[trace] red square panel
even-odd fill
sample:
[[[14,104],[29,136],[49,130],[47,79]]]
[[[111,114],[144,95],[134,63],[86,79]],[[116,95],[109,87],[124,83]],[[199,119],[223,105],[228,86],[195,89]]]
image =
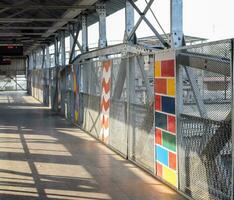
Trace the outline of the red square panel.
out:
[[[176,170],[176,154],[172,153],[173,152],[169,152],[169,167],[174,170]]]
[[[163,94],[167,94],[167,80],[165,79],[155,79],[155,92],[158,93]]]
[[[176,133],[176,118],[173,116],[168,116],[168,126],[167,124],[168,128],[167,126],[168,131],[173,132],[171,133]]]
[[[161,100],[161,96],[157,95],[155,97],[155,110],[160,111],[161,111],[161,104],[162,106]]]
[[[156,164],[156,168],[157,172],[156,170],[158,176],[162,177],[163,175],[163,166],[161,164],[157,163]]]
[[[175,75],[175,73],[174,60],[165,60],[167,61],[162,61],[161,66],[161,73],[162,77],[174,77]]]
[[[161,145],[162,145],[162,131],[161,130],[156,128],[155,133],[155,143]]]

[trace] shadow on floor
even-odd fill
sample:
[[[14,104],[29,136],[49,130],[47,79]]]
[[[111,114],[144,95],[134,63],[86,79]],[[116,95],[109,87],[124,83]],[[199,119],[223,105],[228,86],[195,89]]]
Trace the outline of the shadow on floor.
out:
[[[14,106],[10,103],[0,103],[0,199],[5,200],[29,200],[56,199],[71,200],[76,199],[83,200],[102,200],[106,199],[127,200],[182,200],[184,198],[139,169],[128,161],[120,157],[91,137],[60,117],[56,116],[47,109],[42,107],[38,110],[38,103],[26,95],[10,93],[9,98],[14,100]],[[24,105],[24,109],[20,108]]]

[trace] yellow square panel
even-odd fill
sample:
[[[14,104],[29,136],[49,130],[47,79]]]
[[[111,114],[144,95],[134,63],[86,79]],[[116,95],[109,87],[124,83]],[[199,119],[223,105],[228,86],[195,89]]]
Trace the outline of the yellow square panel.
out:
[[[156,61],[155,64],[155,77],[161,77],[161,61]]]
[[[177,178],[176,171],[174,171],[164,166],[163,167],[163,179],[172,185],[176,187],[177,187]]]
[[[167,82],[167,94],[170,96],[175,96],[176,87],[175,84],[175,79],[168,79]]]

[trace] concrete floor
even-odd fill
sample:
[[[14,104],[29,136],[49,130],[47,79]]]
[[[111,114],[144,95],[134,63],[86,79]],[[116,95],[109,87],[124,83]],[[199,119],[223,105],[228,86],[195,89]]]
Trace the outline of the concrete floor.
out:
[[[0,93],[0,200],[33,200],[37,199],[90,200],[104,200],[108,199],[123,200],[182,200],[184,198],[132,164],[119,156],[79,129],[72,126],[70,123],[54,114],[31,97],[23,93]]]

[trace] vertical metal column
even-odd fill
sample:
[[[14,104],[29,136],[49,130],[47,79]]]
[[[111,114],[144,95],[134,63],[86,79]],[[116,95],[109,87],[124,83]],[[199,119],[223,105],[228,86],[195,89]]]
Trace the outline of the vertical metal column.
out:
[[[32,54],[33,58],[33,69],[36,69],[36,54],[34,50]]]
[[[98,5],[97,3],[97,7],[96,10],[99,16],[99,48],[103,48],[107,46],[106,29],[106,10],[105,3],[99,3]]]
[[[50,56],[49,47],[47,44],[46,49],[46,56],[45,54],[46,58],[46,68],[50,68]]]
[[[43,46],[42,49],[42,69],[45,68],[46,63],[45,62],[45,46]]]
[[[54,44],[55,52],[54,50],[55,64],[56,68],[57,67],[59,63],[59,58],[58,54],[59,56],[58,49],[58,42],[56,36],[55,38]]]
[[[134,27],[134,9],[132,5],[130,4],[128,0],[126,0],[125,16],[125,34],[124,39],[125,43],[128,39],[128,38]],[[135,39],[133,38],[131,41],[132,41]]]
[[[82,15],[81,19],[82,23],[82,48],[83,52],[87,52],[88,50],[88,28],[87,21],[87,17],[86,15]]]
[[[234,100],[233,102],[234,94],[234,41],[232,38],[231,43],[231,77],[232,91],[232,95],[231,99],[232,99],[231,103],[232,101],[231,114],[232,112],[231,117],[231,122],[232,138],[232,195],[231,199],[234,200],[234,190],[233,186],[234,182],[234,122],[233,118],[234,114]]]
[[[65,44],[65,33],[63,30],[61,33],[61,63],[64,67],[66,64],[66,59]]]
[[[171,26],[171,48],[175,48],[180,47],[184,45],[183,26],[183,3],[182,5],[183,0],[171,0],[170,4],[171,8],[170,10],[171,14],[170,16]],[[180,177],[179,170],[179,159],[180,145],[178,145],[178,138],[180,133],[179,132],[181,129],[180,117],[180,113],[182,113],[183,105],[183,70],[182,66],[178,65],[176,67],[176,116],[177,120],[176,124],[177,130],[177,135],[178,135],[176,139],[177,143],[177,176],[178,176],[177,180],[178,188],[180,187],[180,181],[179,183]]]
[[[127,146],[128,144],[127,156],[129,159],[134,160],[135,160],[135,143],[136,145],[135,138],[135,115],[134,106],[136,94],[135,93],[135,81],[136,67],[135,69],[136,63],[136,56],[134,55],[129,54],[129,58],[127,60],[128,65],[127,66],[127,123],[128,127],[127,132]],[[130,154],[131,151],[132,153],[132,154],[131,158],[129,158]],[[132,141],[131,139],[132,137]]]
[[[74,28],[73,24],[69,24],[68,27],[69,25],[69,29],[67,30],[69,30],[70,44],[70,54],[69,52],[70,58],[68,59],[72,60],[74,58],[73,55],[72,48],[75,41],[74,40],[73,33],[74,35]]]
[[[173,48],[180,47],[184,45],[183,26],[183,0],[171,0],[171,36],[171,47]]]

